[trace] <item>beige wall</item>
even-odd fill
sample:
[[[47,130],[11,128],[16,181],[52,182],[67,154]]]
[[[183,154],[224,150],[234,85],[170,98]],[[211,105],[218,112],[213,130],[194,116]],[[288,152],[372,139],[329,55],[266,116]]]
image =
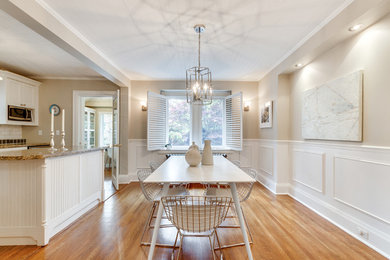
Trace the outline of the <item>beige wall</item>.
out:
[[[258,111],[260,111],[260,107],[262,107],[265,103],[269,101],[273,101],[273,124],[272,128],[263,128],[259,129],[259,139],[278,139],[278,133],[277,131],[278,127],[278,119],[277,121],[278,113],[278,75],[273,72],[271,72],[258,83]]]
[[[339,44],[317,58],[312,62],[300,70],[291,75],[291,97],[290,102],[291,138],[294,140],[301,140],[301,125],[302,93],[306,90],[355,71],[362,69],[364,70],[363,113],[363,143],[369,145],[390,146],[390,118],[389,114],[390,108],[390,75],[389,71],[390,65],[390,15],[387,16],[374,25],[354,37]]]
[[[131,112],[129,128],[129,139],[147,139],[147,112],[141,111],[140,101],[147,101],[147,91],[158,93],[163,89],[184,89],[185,85],[185,81],[131,81]],[[258,82],[250,82],[218,81],[214,81],[213,85],[215,89],[226,90],[232,90],[232,94],[242,91],[244,101],[251,101],[250,111],[246,112],[243,112],[243,137],[246,139],[255,139],[259,137],[258,99]]]
[[[277,121],[277,132],[278,140],[290,140],[290,113],[289,115],[290,107],[290,80],[289,75],[281,74],[278,78],[278,88],[277,109],[277,113],[275,117]]]
[[[73,90],[100,91],[114,91],[118,89],[118,87],[109,81],[103,80],[40,80],[42,84],[39,88],[39,126],[32,127],[28,126],[24,126],[22,131],[23,133],[23,138],[26,138],[28,142],[34,143],[39,142],[49,143],[50,119],[49,108],[51,104],[55,104],[59,105],[61,109],[65,109],[66,113],[66,118],[65,122],[66,128],[66,143],[68,146],[72,144],[73,104]],[[55,129],[61,130],[61,116],[57,116],[55,119]],[[61,138],[60,136],[55,136],[55,142],[57,147],[60,144]],[[38,130],[42,130],[43,134],[42,136],[38,136]]]

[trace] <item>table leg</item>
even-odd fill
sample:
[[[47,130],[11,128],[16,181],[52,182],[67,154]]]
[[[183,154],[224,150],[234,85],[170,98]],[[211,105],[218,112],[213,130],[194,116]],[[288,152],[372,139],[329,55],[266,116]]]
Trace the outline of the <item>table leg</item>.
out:
[[[237,192],[236,185],[235,183],[229,183],[231,189],[232,195],[237,213],[241,229],[244,241],[245,244],[248,257],[248,259],[253,260],[252,254],[248,238],[247,234],[244,220],[240,205],[240,203]]]
[[[148,260],[152,260],[153,259],[154,251],[157,239],[161,221],[162,216],[163,212],[163,207],[161,202],[160,201],[157,213],[157,216],[154,227],[152,239],[148,256]],[[169,183],[164,183],[162,194],[162,196],[166,196],[168,194],[168,190],[170,185]]]

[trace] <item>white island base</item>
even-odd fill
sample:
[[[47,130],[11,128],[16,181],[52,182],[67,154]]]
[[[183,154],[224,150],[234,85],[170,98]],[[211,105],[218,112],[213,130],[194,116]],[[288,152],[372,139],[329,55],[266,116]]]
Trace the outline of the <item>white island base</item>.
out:
[[[82,215],[102,201],[104,176],[103,159],[103,150],[96,150],[67,155],[37,159],[0,160],[0,245],[46,245],[53,236],[69,225]]]

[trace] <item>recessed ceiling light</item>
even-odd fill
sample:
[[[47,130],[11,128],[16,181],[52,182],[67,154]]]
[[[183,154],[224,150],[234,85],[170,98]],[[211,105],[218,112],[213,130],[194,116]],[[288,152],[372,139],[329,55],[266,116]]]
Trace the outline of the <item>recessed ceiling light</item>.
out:
[[[363,24],[357,24],[355,25],[354,25],[350,27],[349,28],[348,30],[352,32],[360,30],[363,26]]]
[[[296,66],[294,67],[299,68],[303,66],[303,64],[302,63],[298,63],[294,65]]]

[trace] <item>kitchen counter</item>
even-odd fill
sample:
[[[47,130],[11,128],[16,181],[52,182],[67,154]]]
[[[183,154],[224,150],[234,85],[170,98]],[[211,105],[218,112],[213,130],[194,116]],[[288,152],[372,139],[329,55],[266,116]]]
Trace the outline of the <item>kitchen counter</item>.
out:
[[[43,159],[52,157],[56,157],[72,155],[89,152],[101,150],[108,148],[109,147],[95,147],[87,148],[80,146],[75,146],[73,147],[69,147],[67,151],[63,151],[59,149],[56,151],[52,152],[47,148],[39,148],[24,150],[14,151],[0,152],[0,160],[26,160]]]
[[[49,143],[32,143],[16,144],[12,144],[8,143],[10,144],[0,144],[0,149],[8,148],[12,148],[27,147],[27,148],[30,147],[36,147],[45,146],[49,146]]]
[[[104,147],[96,147],[88,149],[83,147],[73,147],[66,151],[49,152],[48,148],[40,148],[5,152],[0,152],[0,245],[46,245],[53,236],[71,224],[102,201],[104,192]]]

